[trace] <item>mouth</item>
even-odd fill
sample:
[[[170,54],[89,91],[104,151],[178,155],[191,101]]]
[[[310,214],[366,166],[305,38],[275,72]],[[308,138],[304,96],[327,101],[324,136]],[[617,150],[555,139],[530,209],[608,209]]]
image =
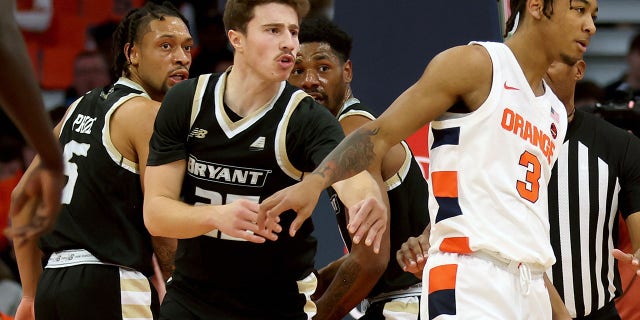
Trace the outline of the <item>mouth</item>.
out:
[[[317,102],[323,102],[324,100],[324,96],[321,94],[317,92],[306,92]]]
[[[188,71],[185,69],[180,69],[173,71],[169,76],[169,77],[172,81],[174,84],[185,80],[188,79],[189,75]]]
[[[576,41],[583,52],[585,52],[586,51],[589,44],[588,40],[579,40],[577,41]]]
[[[279,64],[283,66],[284,67],[288,68],[288,67],[293,65],[295,61],[295,57],[293,55],[289,54],[284,54],[280,56],[278,60]]]

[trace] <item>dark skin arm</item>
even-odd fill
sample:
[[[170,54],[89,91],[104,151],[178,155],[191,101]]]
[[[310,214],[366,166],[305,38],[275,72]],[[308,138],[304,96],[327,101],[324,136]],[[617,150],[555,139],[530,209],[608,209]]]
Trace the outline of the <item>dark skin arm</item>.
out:
[[[28,223],[23,225],[20,229],[14,228],[7,231],[8,235],[14,237],[20,242],[28,238],[34,238],[48,231],[53,227],[61,204],[60,200],[64,183],[62,155],[60,146],[56,138],[52,133],[52,127],[45,109],[40,90],[31,68],[25,44],[14,17],[15,0],[2,0],[0,4],[0,61],[3,61],[3,75],[0,79],[0,105],[20,130],[29,144],[35,148],[41,160],[25,182],[24,193],[12,195],[11,215],[16,215],[32,199],[37,199],[35,211],[27,210],[31,216]]]

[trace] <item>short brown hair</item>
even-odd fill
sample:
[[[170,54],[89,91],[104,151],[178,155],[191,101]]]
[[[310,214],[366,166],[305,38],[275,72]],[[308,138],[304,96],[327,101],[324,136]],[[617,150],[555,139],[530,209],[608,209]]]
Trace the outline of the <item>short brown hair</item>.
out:
[[[247,25],[254,15],[254,8],[259,5],[274,3],[279,3],[291,6],[296,12],[300,21],[306,16],[309,11],[310,5],[308,0],[228,0],[225,6],[223,20],[225,28],[225,31],[234,30],[240,31],[242,33],[246,33],[246,29]]]

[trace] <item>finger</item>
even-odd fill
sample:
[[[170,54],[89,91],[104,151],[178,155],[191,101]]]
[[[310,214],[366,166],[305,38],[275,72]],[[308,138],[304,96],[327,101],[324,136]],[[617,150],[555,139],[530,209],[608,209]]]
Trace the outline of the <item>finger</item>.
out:
[[[633,254],[627,253],[624,252],[618,249],[613,249],[612,253],[614,257],[618,260],[625,262],[631,262],[633,259]]]
[[[279,194],[281,193],[277,192],[272,195],[263,201],[259,204],[258,213],[257,225],[258,225],[260,229],[264,229],[267,223],[269,218],[268,211],[270,210],[279,203]]]
[[[372,225],[367,234],[367,237],[365,241],[365,245],[369,246],[373,246],[374,253],[379,253],[384,233],[386,228],[386,224],[379,219],[375,224]]]
[[[351,214],[348,223],[347,228],[350,233],[355,234],[361,225],[364,221],[366,217],[361,211],[364,211],[362,201],[348,209],[348,211]],[[359,243],[359,240],[363,237],[361,233],[357,240],[353,239],[355,243]]]
[[[294,237],[297,232],[300,228],[304,222],[311,214],[308,209],[302,209],[297,212],[296,213],[296,217],[291,224],[290,228],[289,229],[289,233],[291,237]]]

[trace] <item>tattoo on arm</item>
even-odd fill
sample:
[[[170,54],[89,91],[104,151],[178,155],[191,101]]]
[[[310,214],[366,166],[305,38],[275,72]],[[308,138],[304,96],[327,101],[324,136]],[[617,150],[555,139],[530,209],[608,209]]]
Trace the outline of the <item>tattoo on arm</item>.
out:
[[[374,145],[371,137],[380,133],[378,128],[371,130],[360,128],[343,140],[324,160],[313,173],[321,176],[325,178],[329,178],[330,184],[350,177],[368,168],[371,163],[375,158]]]

